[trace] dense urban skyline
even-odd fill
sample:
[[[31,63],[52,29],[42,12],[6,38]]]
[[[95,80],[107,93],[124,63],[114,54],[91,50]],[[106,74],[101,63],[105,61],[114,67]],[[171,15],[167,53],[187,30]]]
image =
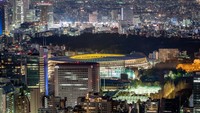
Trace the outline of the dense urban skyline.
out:
[[[199,113],[200,109],[200,37],[200,0],[0,0],[0,113]]]

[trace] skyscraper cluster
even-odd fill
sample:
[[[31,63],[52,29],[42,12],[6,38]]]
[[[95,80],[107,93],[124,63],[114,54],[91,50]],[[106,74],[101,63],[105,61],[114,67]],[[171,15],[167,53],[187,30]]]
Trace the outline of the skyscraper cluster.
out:
[[[0,0],[0,113],[95,113],[153,113],[178,113],[199,112],[200,106],[200,79],[199,74],[200,68],[200,51],[195,51],[199,48],[200,30],[200,12],[199,0],[128,0],[24,0]],[[187,43],[195,45],[188,52],[179,46]],[[124,54],[117,53],[122,51]],[[153,42],[149,45],[146,43]],[[140,38],[132,38],[137,36]],[[100,46],[96,45],[100,42]],[[159,43],[156,42],[160,39]]]
[[[76,1],[72,0],[64,0],[60,1],[48,0],[8,0],[3,2],[3,14],[5,15],[4,28],[4,34],[9,35],[16,33],[22,32],[24,34],[28,34],[34,37],[37,33],[50,31],[54,29],[59,30],[59,35],[66,34],[74,36],[75,35],[79,35],[87,31],[88,28],[92,29],[89,33],[103,33],[101,32],[111,33],[134,34],[139,35],[143,34],[148,37],[151,36],[157,37],[162,36],[172,37],[177,35],[181,37],[189,36],[190,32],[192,34],[191,38],[199,38],[199,23],[200,15],[198,11],[199,7],[198,1],[193,0],[191,1],[180,0],[168,1],[163,0],[159,1],[150,0],[120,1],[122,0],[114,1],[110,0],[98,1],[89,0],[89,1],[80,0]],[[173,29],[174,33],[169,29]],[[113,28],[117,29],[114,32]],[[173,12],[170,10],[173,9]],[[26,28],[23,26],[26,25]]]
[[[13,30],[20,27],[22,23],[30,22],[34,22],[38,21],[41,25],[46,26],[47,26],[47,22],[48,24],[52,24],[53,18],[53,9],[52,2],[48,0],[47,1],[43,1],[39,0],[38,1],[28,0],[6,0],[8,1],[4,1],[4,9],[6,17],[6,21],[5,19],[6,25],[6,29],[5,33],[9,33]]]

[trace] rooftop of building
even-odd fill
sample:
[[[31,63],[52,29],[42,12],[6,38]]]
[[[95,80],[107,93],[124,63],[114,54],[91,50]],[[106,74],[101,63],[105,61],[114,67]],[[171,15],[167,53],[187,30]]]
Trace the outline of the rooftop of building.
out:
[[[96,53],[98,54],[89,54],[77,55],[69,57],[65,56],[54,57],[49,59],[49,60],[54,61],[72,62],[70,63],[79,62],[102,62],[111,61],[126,60],[138,59],[142,58],[146,58],[146,56],[144,54],[140,53],[133,53],[128,55],[120,54],[102,54]]]

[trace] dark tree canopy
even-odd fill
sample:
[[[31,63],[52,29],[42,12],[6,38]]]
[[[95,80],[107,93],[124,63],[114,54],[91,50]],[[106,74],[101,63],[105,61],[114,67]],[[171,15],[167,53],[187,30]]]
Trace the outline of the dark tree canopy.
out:
[[[193,55],[193,53],[198,51],[200,47],[200,40],[195,39],[181,38],[174,37],[172,38],[165,38],[159,37],[161,38],[150,37],[146,38],[146,37],[132,35],[128,35],[112,34],[100,33],[102,34],[83,34],[79,36],[75,36],[75,37],[65,35],[59,36],[55,36],[45,37],[46,42],[48,44],[52,43],[54,45],[65,45],[71,49],[72,50],[96,50],[94,51],[99,52],[110,53],[108,52],[117,53],[129,53],[133,51],[142,52],[144,52],[146,55],[151,52],[160,48],[177,48],[181,50],[187,50],[189,54]],[[38,38],[32,38],[31,42],[42,44],[44,39],[43,40],[44,37],[40,37]]]

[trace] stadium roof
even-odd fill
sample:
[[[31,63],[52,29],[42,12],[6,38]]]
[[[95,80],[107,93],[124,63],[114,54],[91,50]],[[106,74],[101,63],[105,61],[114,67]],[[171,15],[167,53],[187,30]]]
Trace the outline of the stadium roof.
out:
[[[75,62],[102,62],[111,61],[126,60],[138,59],[142,58],[146,58],[147,57],[143,54],[139,53],[134,53],[129,55],[117,54],[89,54],[77,55],[69,57],[65,56],[54,57],[49,59],[49,60],[54,61],[60,61],[72,63]]]

